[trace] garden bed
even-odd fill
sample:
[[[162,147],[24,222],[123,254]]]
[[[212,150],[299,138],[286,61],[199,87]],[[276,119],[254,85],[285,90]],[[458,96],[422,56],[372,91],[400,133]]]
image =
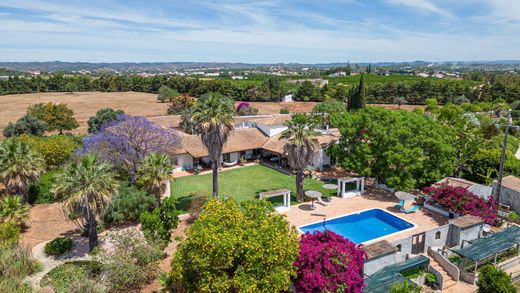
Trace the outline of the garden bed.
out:
[[[60,265],[51,270],[48,274],[44,276],[40,283],[40,287],[52,287],[56,293],[69,292],[73,289],[77,290],[80,288],[89,289],[93,292],[102,291],[104,287],[101,281],[101,273],[102,267],[99,262],[91,261],[72,261]],[[99,289],[98,291],[94,290]]]

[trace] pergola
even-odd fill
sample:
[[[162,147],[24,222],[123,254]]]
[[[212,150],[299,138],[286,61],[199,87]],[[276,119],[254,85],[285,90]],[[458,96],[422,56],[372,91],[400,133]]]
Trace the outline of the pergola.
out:
[[[474,263],[474,271],[476,272],[479,264],[489,263],[492,258],[492,263],[496,264],[499,255],[506,253],[512,248],[520,246],[520,227],[516,226],[512,226],[500,232],[493,233],[486,237],[479,238],[472,241],[466,241],[468,244],[463,243],[461,248],[452,250],[451,251],[463,257],[464,262],[462,264],[463,267],[467,267]]]
[[[291,191],[288,189],[279,189],[275,190],[264,192],[259,193],[259,198],[261,199],[265,199],[278,196],[283,196],[283,205],[275,206],[275,210],[280,213],[288,211],[290,208],[290,197]]]
[[[352,197],[360,195],[364,192],[365,188],[365,178],[363,177],[344,177],[342,178],[338,178],[338,196],[343,198],[348,197]],[[349,182],[350,183],[355,183],[357,188],[353,189],[348,189]]]

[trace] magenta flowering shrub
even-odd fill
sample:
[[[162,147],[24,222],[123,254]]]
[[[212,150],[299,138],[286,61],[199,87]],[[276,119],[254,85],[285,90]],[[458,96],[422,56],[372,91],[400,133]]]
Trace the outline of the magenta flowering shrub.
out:
[[[450,212],[456,213],[460,215],[469,215],[478,216],[488,224],[496,225],[497,217],[495,210],[497,203],[493,196],[486,199],[479,197],[463,187],[455,187],[447,185],[440,185],[442,186],[424,188],[425,192],[429,193],[430,197],[429,201],[440,205]]]
[[[236,110],[237,112],[241,112],[239,111],[243,108],[249,108],[252,106],[247,102],[240,102],[237,107]]]
[[[294,264],[297,271],[297,277],[294,282],[297,292],[343,292],[356,293],[361,292],[365,286],[362,273],[364,262],[367,256],[364,250],[360,249],[361,246],[356,244],[341,236],[331,231],[327,230],[322,232],[307,233],[301,236],[300,245],[299,256]]]

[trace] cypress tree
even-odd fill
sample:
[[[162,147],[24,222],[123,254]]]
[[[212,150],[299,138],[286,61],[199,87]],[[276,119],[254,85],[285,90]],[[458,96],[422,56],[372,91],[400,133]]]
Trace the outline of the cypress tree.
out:
[[[366,91],[366,87],[364,78],[364,74],[361,74],[360,81],[358,86],[352,89],[348,103],[348,110],[350,111],[365,108],[366,106],[366,96],[365,98]]]

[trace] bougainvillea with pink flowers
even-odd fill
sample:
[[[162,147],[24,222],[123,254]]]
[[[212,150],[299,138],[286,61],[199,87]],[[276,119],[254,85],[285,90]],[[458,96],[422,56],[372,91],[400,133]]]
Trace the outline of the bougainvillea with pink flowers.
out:
[[[365,286],[362,273],[364,262],[367,257],[365,251],[360,248],[360,246],[337,234],[331,231],[327,230],[323,232],[307,233],[301,236],[299,255],[295,263],[297,273],[297,277],[294,282],[297,292],[343,292],[356,293],[361,292]]]
[[[469,215],[478,216],[488,224],[496,225],[497,217],[495,210],[497,203],[493,196],[486,199],[480,197],[463,187],[457,187],[446,185],[439,186],[423,188],[430,196],[429,202],[430,202],[443,206],[447,211],[461,215]]]
[[[247,102],[240,102],[237,107],[236,110],[237,112],[241,112],[239,111],[243,108],[251,107],[251,105]]]

